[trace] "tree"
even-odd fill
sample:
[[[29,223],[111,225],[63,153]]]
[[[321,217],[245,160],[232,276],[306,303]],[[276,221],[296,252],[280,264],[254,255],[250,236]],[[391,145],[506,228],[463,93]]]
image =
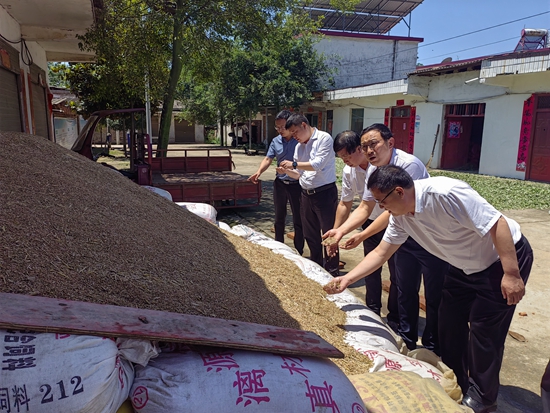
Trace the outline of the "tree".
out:
[[[288,12],[293,0],[219,0],[214,2],[209,0],[178,0],[162,2],[155,0],[104,0],[104,10],[100,19],[83,38],[83,47],[94,51],[106,65],[121,72],[121,83],[131,91],[132,98],[142,94],[145,75],[152,84],[152,95],[162,91],[162,109],[158,148],[163,149],[167,148],[175,92],[181,76],[199,79],[210,79],[215,71],[217,60],[224,57],[234,41],[238,39],[248,42],[261,37]]]
[[[313,99],[313,93],[325,90],[326,86],[332,84],[332,72],[324,62],[324,57],[315,52],[314,45],[317,38],[314,34],[316,27],[306,15],[296,13],[286,17],[269,36],[249,42],[236,41],[228,55],[218,61],[218,75],[213,81],[203,82],[195,78],[187,78],[180,86],[176,97],[184,104],[183,116],[187,121],[204,123],[207,119],[209,124],[216,116],[221,124],[236,118],[246,119],[264,106],[275,106],[278,111],[283,107],[297,107]]]

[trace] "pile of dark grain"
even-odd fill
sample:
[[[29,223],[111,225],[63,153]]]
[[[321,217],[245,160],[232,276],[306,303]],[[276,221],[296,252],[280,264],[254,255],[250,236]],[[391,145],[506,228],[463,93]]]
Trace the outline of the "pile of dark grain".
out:
[[[263,247],[255,245],[224,231],[171,202],[137,185],[113,170],[89,160],[42,138],[18,133],[0,133],[0,291],[215,317],[313,331],[345,353],[346,360],[334,360],[348,375],[366,372],[370,361],[343,342],[345,314],[326,299],[321,286],[305,277],[293,263]]]

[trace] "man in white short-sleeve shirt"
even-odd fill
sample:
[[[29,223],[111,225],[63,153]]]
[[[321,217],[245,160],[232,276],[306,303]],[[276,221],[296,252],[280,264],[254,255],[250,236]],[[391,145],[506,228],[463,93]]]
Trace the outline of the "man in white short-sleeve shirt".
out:
[[[412,237],[429,252],[449,262],[451,266],[445,280],[439,314],[439,331],[442,361],[454,370],[464,395],[463,403],[478,413],[495,411],[499,387],[499,376],[505,340],[516,304],[522,299],[533,261],[533,253],[528,241],[521,233],[519,225],[499,212],[466,183],[451,178],[439,177],[414,181],[401,167],[390,165],[379,168],[369,177],[368,186],[378,203],[393,215],[380,245],[346,276],[338,278],[324,288],[330,293],[340,292],[352,283],[369,274],[397,250],[408,237]]]
[[[443,277],[449,267],[447,263],[429,253],[411,238],[405,242],[396,255],[389,261],[390,273],[390,293],[388,297],[388,325],[402,337],[409,350],[413,350],[417,347],[419,324],[419,291],[422,279],[424,280],[424,290],[426,301],[426,322],[422,334],[422,342],[423,346],[439,355],[438,328],[438,311],[443,283]],[[423,163],[415,156],[395,148],[393,134],[387,126],[382,124],[374,124],[361,131],[361,146],[371,165],[367,170],[366,179],[380,166],[391,164],[404,168],[414,180],[430,177]],[[341,227],[328,232],[327,236],[333,236],[337,242],[346,234],[365,221],[372,210],[379,209],[374,198],[369,190],[365,188],[361,204]],[[389,213],[383,212],[375,221],[359,234],[352,235],[344,244],[343,249],[355,248],[360,242],[384,230],[389,222]],[[372,274],[373,279],[365,282],[370,285],[377,284],[378,274]]]
[[[336,155],[342,159],[346,165],[343,169],[342,174],[341,194],[335,219],[334,228],[340,227],[350,215],[355,197],[363,200],[363,194],[366,189],[366,174],[370,165],[365,153],[361,148],[361,138],[355,131],[348,130],[340,133],[335,137],[333,148]],[[382,308],[382,266],[365,279],[366,292],[365,299],[366,305],[379,316]],[[387,317],[388,323],[398,324],[397,291],[395,284],[390,289],[387,305],[388,311]],[[364,255],[366,255],[378,245],[382,239],[384,232],[383,230],[363,240]],[[366,229],[384,210],[376,205],[367,220],[363,223],[362,228]],[[392,259],[388,261],[389,270],[392,275],[395,271]],[[334,244],[332,248],[337,248],[339,244]]]

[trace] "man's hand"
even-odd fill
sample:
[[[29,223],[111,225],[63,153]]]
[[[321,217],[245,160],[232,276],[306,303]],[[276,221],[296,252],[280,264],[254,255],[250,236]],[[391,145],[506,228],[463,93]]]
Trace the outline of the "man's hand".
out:
[[[344,234],[343,234],[337,229],[331,229],[322,235],[323,240],[323,245],[326,245],[327,254],[332,257],[335,256],[338,249],[338,244]]]
[[[260,173],[256,172],[256,173],[250,176],[250,177],[246,180],[258,185],[258,179],[260,175]]]
[[[285,160],[280,163],[280,167],[284,168],[285,169],[293,169],[292,165],[293,163],[294,162],[287,160]]]
[[[501,285],[501,289],[503,298],[507,300],[507,305],[514,305],[518,304],[525,294],[525,286],[523,280],[518,276],[510,275],[505,273],[502,278]]]
[[[349,280],[344,276],[340,276],[342,277],[336,277],[331,281],[323,287],[324,291],[328,294],[336,294],[340,293],[346,289],[350,283]]]
[[[359,233],[352,236],[340,243],[340,247],[343,249],[348,250],[355,248],[363,242],[363,240],[362,233]]]

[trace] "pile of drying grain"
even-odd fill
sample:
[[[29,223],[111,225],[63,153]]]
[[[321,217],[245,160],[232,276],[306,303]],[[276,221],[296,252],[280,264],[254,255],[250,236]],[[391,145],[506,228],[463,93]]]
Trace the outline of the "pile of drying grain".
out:
[[[0,291],[216,317],[313,331],[345,353],[347,359],[335,360],[348,375],[367,371],[369,361],[343,342],[345,314],[327,300],[320,285],[307,279],[293,263],[270,251],[224,231],[171,202],[137,185],[116,172],[42,138],[18,133],[0,133],[0,166]]]

